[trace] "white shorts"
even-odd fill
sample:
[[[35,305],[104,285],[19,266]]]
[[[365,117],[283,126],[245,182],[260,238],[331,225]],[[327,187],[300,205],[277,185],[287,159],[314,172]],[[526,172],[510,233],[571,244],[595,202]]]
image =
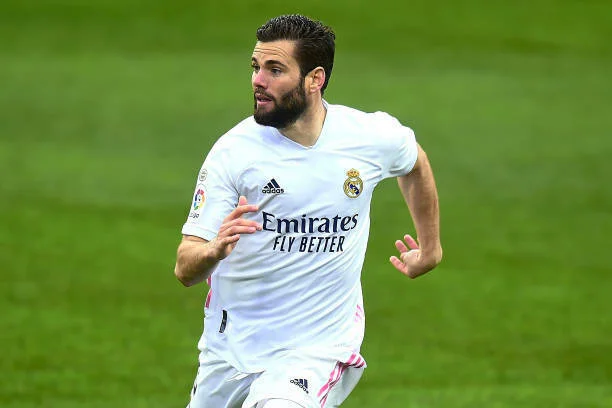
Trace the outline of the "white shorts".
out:
[[[339,406],[347,397],[359,381],[366,366],[365,360],[356,352],[345,362],[309,355],[296,350],[272,362],[266,370],[260,373],[241,373],[209,350],[204,350],[200,357],[200,365],[193,388],[190,402],[187,408],[254,408],[257,403],[269,399],[283,399],[292,401],[306,408],[334,408]]]

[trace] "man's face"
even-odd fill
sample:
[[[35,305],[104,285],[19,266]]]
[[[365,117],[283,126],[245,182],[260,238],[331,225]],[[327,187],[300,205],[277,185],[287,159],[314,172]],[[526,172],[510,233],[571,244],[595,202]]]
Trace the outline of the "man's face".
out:
[[[299,66],[293,55],[295,45],[293,41],[282,40],[270,42],[257,42],[252,57],[252,65],[253,69],[252,80],[254,95],[254,119],[259,124],[282,129],[294,123],[306,109],[308,104],[304,88],[304,79],[301,75]]]

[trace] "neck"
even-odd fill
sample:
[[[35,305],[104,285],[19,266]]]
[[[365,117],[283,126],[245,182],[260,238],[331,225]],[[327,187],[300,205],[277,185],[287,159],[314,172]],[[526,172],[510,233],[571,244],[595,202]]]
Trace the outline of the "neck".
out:
[[[321,133],[327,112],[324,106],[321,97],[317,101],[310,105],[297,121],[291,125],[281,129],[278,129],[281,134],[299,144],[306,147],[311,147],[316,143]]]

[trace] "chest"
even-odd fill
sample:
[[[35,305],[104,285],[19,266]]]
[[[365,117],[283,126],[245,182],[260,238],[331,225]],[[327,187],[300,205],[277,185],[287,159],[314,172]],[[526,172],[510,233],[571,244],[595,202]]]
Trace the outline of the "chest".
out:
[[[350,151],[335,150],[318,152],[308,151],[272,157],[260,157],[245,168],[238,181],[239,193],[246,195],[249,202],[258,203],[260,208],[282,213],[330,213],[343,211],[362,210],[369,206],[373,189],[381,178],[381,166],[374,160],[366,155],[356,154]]]

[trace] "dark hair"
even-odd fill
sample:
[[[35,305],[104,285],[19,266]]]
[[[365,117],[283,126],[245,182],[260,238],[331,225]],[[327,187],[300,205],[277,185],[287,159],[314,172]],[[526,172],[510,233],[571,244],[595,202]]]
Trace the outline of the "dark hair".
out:
[[[309,72],[318,66],[324,67],[325,75],[325,81],[321,89],[322,95],[327,86],[332,72],[335,49],[335,34],[331,28],[302,15],[295,14],[291,15],[284,15],[273,18],[257,29],[256,36],[258,41],[264,42],[268,42],[280,40],[290,40],[296,42],[295,57],[300,67],[301,76],[304,77]]]

